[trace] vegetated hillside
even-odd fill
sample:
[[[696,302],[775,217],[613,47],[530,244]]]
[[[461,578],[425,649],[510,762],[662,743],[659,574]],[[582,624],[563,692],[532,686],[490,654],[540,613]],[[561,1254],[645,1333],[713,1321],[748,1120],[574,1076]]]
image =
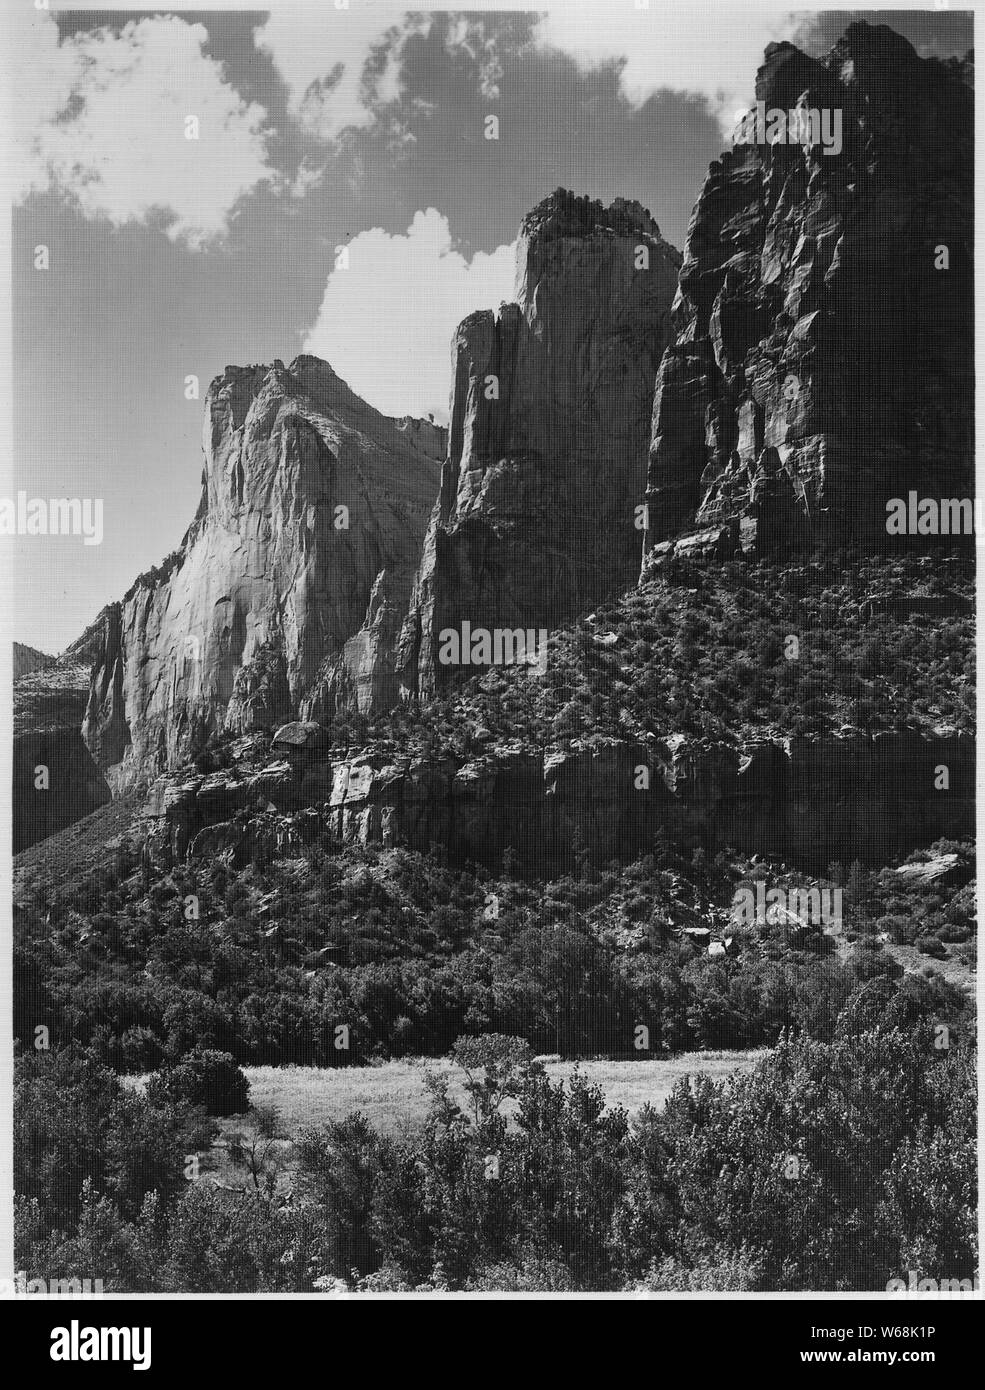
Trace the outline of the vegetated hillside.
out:
[[[970,733],[975,729],[974,569],[972,560],[852,555],[847,553],[794,561],[700,565],[670,560],[656,576],[550,638],[544,675],[522,666],[493,668],[432,704],[402,708],[383,721],[341,720],[331,727],[341,742],[389,738],[402,752],[506,744],[530,748],[683,733],[726,743],[791,736],[907,730]]]
[[[132,831],[139,818],[141,801],[136,793],[129,793],[100,807],[88,815],[15,855],[13,874],[13,894],[15,902],[28,900],[38,891],[48,893],[69,887],[73,892],[112,857],[112,845]]]
[[[851,989],[875,975],[897,980],[903,973],[888,949],[889,938],[971,964],[973,890],[954,893],[974,872],[969,846],[943,844],[952,891],[943,891],[927,876],[831,865],[829,885],[844,884],[844,932],[839,943],[817,921],[746,922],[734,912],[736,890],[761,878],[770,888],[814,885],[804,874],[720,854],[711,862],[700,848],[686,857],[665,843],[635,864],[596,869],[582,855],[574,872],[548,882],[517,879],[510,854],[500,873],[450,868],[433,857],[408,851],[313,845],[302,857],[232,867],[220,857],[188,862],[159,875],[123,841],[85,881],[25,897],[15,916],[15,1034],[25,1046],[44,1023],[56,1047],[77,1041],[119,1071],[144,1071],[200,1045],[229,1050],[240,1062],[345,1065],[393,1055],[442,1055],[463,1032],[499,1031],[525,1037],[535,1049],[571,1055],[637,1055],[636,1027],[647,1026],[646,1054],[772,1045],[788,1026],[823,1037]],[[905,990],[933,997],[942,1013],[965,1011],[965,993],[939,980],[912,976]],[[350,1030],[346,1047],[336,1045],[340,1025]]]

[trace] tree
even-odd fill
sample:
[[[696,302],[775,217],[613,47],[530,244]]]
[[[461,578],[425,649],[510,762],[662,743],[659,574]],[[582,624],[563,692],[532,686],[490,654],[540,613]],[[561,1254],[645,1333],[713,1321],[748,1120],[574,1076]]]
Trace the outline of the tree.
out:
[[[478,1127],[497,1116],[505,1100],[519,1095],[525,1078],[534,1066],[532,1050],[525,1039],[501,1034],[484,1034],[478,1037],[461,1037],[453,1044],[451,1060],[466,1073],[465,1089],[471,1100],[474,1122]]]
[[[202,1107],[209,1115],[222,1116],[244,1113],[248,1107],[249,1082],[231,1054],[209,1049],[193,1049],[177,1064],[155,1073],[148,1084],[148,1099],[155,1103],[180,1102]]]
[[[254,1193],[271,1202],[275,1195],[279,1180],[285,1171],[291,1155],[289,1137],[279,1113],[274,1106],[258,1106],[252,1110],[252,1125],[246,1130],[229,1134],[227,1141],[227,1153],[231,1163],[245,1170],[248,1182]]]

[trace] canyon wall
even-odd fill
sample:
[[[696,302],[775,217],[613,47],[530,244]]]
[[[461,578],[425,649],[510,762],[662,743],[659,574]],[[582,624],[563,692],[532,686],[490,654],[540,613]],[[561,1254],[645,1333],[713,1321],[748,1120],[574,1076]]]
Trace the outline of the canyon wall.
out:
[[[78,659],[72,648],[58,659],[14,643],[12,797],[12,849],[14,854],[91,813],[111,799],[110,789],[85,744],[80,731],[88,697],[90,665]]]
[[[167,773],[216,734],[244,735],[300,717],[330,726],[337,714],[380,714],[405,699],[428,701],[461,672],[438,658],[445,630],[525,631],[557,628],[628,587],[671,554],[754,556],[825,542],[884,545],[888,498],[973,494],[973,100],[966,64],[923,59],[888,27],[856,23],[817,61],[788,44],[771,44],[732,150],[713,163],[691,219],[683,261],[641,204],[620,199],[608,206],[558,190],[525,217],[518,242],[516,302],[470,315],[453,335],[450,425],[380,416],[317,358],[225,370],[206,395],[202,502],[179,550],[106,610],[59,662],[22,675],[17,785],[26,807],[17,845],[100,804],[106,782],[117,792]],[[507,847],[562,863],[579,837],[599,859],[645,852],[658,828],[822,868],[833,858],[879,859],[974,827],[971,742],[892,736],[701,749],[669,736],[659,745],[602,744],[596,751],[504,755],[459,766],[400,758],[377,741],[353,783],[351,761],[321,757],[176,791],[156,829],[185,854],[206,829],[213,848],[265,815],[319,817],[333,834],[496,862]],[[26,780],[42,737],[79,784],[61,779],[63,810],[37,811]],[[801,112],[804,130],[768,144],[773,113]],[[78,669],[93,671],[79,710]],[[950,788],[936,789],[937,766],[949,766]],[[902,600],[871,595],[872,613]]]
[[[382,661],[365,658],[368,637],[390,613],[395,627],[405,611],[428,517],[437,489],[442,431],[428,422],[390,421],[362,401],[319,359],[302,355],[289,366],[229,367],[209,388],[205,405],[203,490],[199,510],[177,553],[136,582],[123,601],[105,610],[93,640],[95,664],[83,730],[86,742],[116,789],[144,780],[199,747],[212,732],[240,733],[276,725],[328,690],[340,690],[339,703],[393,702],[396,684]],[[363,630],[355,649],[346,644]]]
[[[241,859],[256,851],[290,853],[324,832],[337,841],[441,851],[453,862],[474,861],[498,868],[508,847],[523,866],[542,871],[572,864],[580,846],[594,863],[627,859],[652,849],[659,832],[700,843],[711,853],[722,847],[777,857],[818,873],[835,860],[882,863],[941,837],[971,836],[975,822],[975,742],[967,737],[888,733],[871,737],[794,739],[735,747],[699,745],[681,736],[645,744],[615,742],[564,753],[503,752],[468,762],[401,757],[393,751],[348,758],[297,753],[252,773],[219,772],[207,777],[160,780],[150,798],[149,842],[169,861],[227,850]]]
[[[680,254],[661,237],[656,223],[638,203],[617,199],[610,207],[558,190],[525,217],[517,246],[516,302],[473,314],[459,326],[452,345],[452,388],[448,451],[397,660],[405,693],[428,699],[454,672],[437,660],[440,633],[464,623],[483,629],[552,629],[636,582],[642,541],[635,512],[643,491],[655,374],[670,333],[669,311],[676,288]]]
[[[771,552],[821,541],[886,542],[886,501],[915,489],[921,497],[973,496],[973,96],[963,64],[919,58],[909,43],[886,26],[854,22],[826,56],[815,61],[788,43],[771,44],[756,80],[756,102],[738,129],[734,147],[712,164],[690,223],[673,315],[675,339],[664,356],[657,381],[646,496],[648,564],[664,558],[671,549],[716,555]],[[770,112],[800,110],[805,141],[765,142],[782,131]]]

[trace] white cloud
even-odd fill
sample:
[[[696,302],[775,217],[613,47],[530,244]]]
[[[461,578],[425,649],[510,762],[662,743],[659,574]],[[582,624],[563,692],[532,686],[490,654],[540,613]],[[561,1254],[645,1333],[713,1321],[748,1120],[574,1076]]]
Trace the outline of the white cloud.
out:
[[[462,14],[450,15],[445,43],[448,53],[464,52],[477,69],[479,90],[486,100],[497,100],[500,95],[499,83],[503,74],[495,31],[491,31],[485,21]]]
[[[564,51],[586,69],[614,61],[621,64],[620,84],[627,101],[637,106],[664,87],[705,98],[727,134],[731,131],[734,110],[751,100],[754,76],[768,41],[793,36],[795,24],[788,9],[776,0],[691,0],[685,20],[669,0],[649,0],[649,8],[638,9],[633,0],[562,0],[551,8],[548,0],[515,0],[505,9],[530,12],[535,46]],[[403,95],[402,71],[408,42],[415,35],[428,33],[433,20],[430,11],[449,8],[446,1],[419,0],[410,14],[392,0],[352,0],[348,9],[338,9],[328,0],[318,4],[281,0],[254,34],[257,46],[269,54],[288,87],[290,113],[313,135],[329,142],[346,131],[372,127],[383,108]],[[448,13],[444,39],[448,53],[464,55],[474,67],[476,86],[487,101],[499,98],[502,73],[500,49],[516,40],[499,34],[502,0],[470,0],[464,11]]]
[[[398,100],[402,92],[401,75],[405,47],[412,36],[429,31],[430,19],[405,14],[401,9],[353,3],[349,9],[337,9],[326,0],[319,4],[284,4],[273,10],[265,23],[253,31],[256,47],[270,56],[288,87],[288,104],[291,114],[312,134],[327,141],[336,139],[344,130],[366,128],[374,123],[378,107]]]
[[[429,34],[433,20],[424,10],[447,9],[447,4],[414,4],[413,13],[389,0],[377,4],[370,0],[354,0],[348,9],[338,9],[326,0],[318,5],[284,0],[254,32],[256,46],[270,56],[288,87],[288,109],[310,134],[328,142],[337,139],[344,131],[366,129],[376,122],[382,109],[399,101],[404,94],[403,69],[408,42],[416,36]],[[494,20],[485,21],[466,14],[446,14],[445,48],[450,55],[464,55],[475,69],[477,87],[486,100],[498,99],[501,74]],[[471,0],[469,10],[488,8]]]
[[[664,88],[684,92],[705,99],[727,135],[731,135],[737,110],[750,103],[756,73],[768,42],[792,38],[796,25],[789,13],[767,3],[731,5],[700,0],[688,5],[685,19],[677,6],[661,0],[652,0],[648,9],[638,9],[628,0],[618,5],[602,4],[597,0],[566,0],[550,11],[536,25],[533,38],[540,48],[562,50],[585,69],[616,60],[621,63],[620,84],[624,98],[636,107]]]
[[[450,390],[450,344],[455,328],[464,317],[480,308],[496,308],[513,295],[516,244],[500,246],[490,254],[476,253],[470,261],[453,249],[447,218],[432,207],[415,215],[406,235],[390,235],[379,227],[359,234],[348,243],[349,269],[336,268],[329,277],[317,321],[307,337],[304,349],[327,360],[352,389],[385,414],[435,415],[445,420]]]
[[[87,217],[108,219],[114,226],[154,217],[170,237],[197,247],[224,234],[236,203],[263,183],[281,180],[267,162],[264,107],[244,101],[224,79],[221,65],[203,53],[207,29],[172,16],[131,20],[117,34],[109,29],[78,33],[60,43],[53,19],[24,5],[9,53],[8,186],[15,203],[34,190],[57,189],[70,198]],[[198,119],[199,139],[185,138],[187,117]]]
[[[306,160],[302,160],[290,188],[290,197],[297,199],[304,198],[308,192],[323,185],[326,169],[313,166]]]

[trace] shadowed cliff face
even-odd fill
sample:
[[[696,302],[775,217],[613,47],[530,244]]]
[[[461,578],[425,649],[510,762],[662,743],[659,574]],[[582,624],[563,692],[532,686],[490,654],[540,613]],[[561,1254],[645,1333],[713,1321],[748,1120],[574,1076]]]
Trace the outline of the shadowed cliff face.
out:
[[[228,849],[246,853],[258,834],[273,857],[325,830],[342,842],[443,850],[451,861],[499,865],[507,847],[517,852],[520,862],[539,871],[569,864],[577,841],[596,862],[630,858],[651,849],[659,832],[696,837],[712,852],[723,847],[770,854],[820,873],[835,858],[879,863],[943,836],[970,835],[974,825],[974,740],[959,735],[929,737],[905,732],[863,737],[763,741],[738,748],[700,746],[681,736],[645,744],[613,741],[588,749],[543,754],[498,752],[466,762],[452,757],[424,759],[370,751],[353,760],[302,751],[262,769],[186,779],[161,778],[148,802],[150,848],[165,863]],[[947,790],[935,790],[941,764],[950,770]]]
[[[973,95],[957,70],[920,57],[888,27],[855,23],[820,62],[785,44],[771,45],[756,81],[756,102],[732,150],[712,165],[692,217],[673,314],[676,340],[663,358],[656,386],[647,491],[648,549],[656,545],[658,558],[684,533],[683,549],[725,554],[852,538],[886,542],[886,502],[914,488],[924,497],[973,495]],[[760,143],[764,112],[799,108],[829,113],[829,147],[836,149],[834,121],[840,119],[840,153],[826,153],[823,138],[812,143]]]
[[[110,789],[91,756],[76,725],[14,734],[13,746],[12,787],[13,809],[12,853],[16,853],[90,814],[111,799]]]
[[[448,455],[442,471],[439,499],[430,523],[399,657],[407,693],[428,698],[450,673],[435,660],[441,632],[468,621],[473,628],[550,629],[636,581],[642,537],[634,518],[644,485],[647,442],[655,373],[670,330],[669,310],[677,283],[678,256],[640,205],[619,200],[609,207],[559,191],[539,205],[524,221],[519,240],[515,303],[472,315],[459,326],[452,345],[453,380]]]
[[[198,513],[179,550],[159,570],[140,578],[125,599],[103,614],[83,735],[117,788],[170,765],[214,730],[245,732],[284,721],[326,683],[340,685],[351,704],[363,699],[367,682],[379,698],[389,698],[385,669],[364,670],[345,644],[387,601],[404,609],[437,483],[439,432],[427,424],[417,431],[380,415],[359,398],[321,360],[303,356],[285,366],[229,368],[209,388],[205,409],[203,494]]]
[[[110,790],[79,733],[89,686],[89,667],[72,648],[57,659],[14,643],[12,801],[12,844],[14,854],[80,819],[110,800]]]

